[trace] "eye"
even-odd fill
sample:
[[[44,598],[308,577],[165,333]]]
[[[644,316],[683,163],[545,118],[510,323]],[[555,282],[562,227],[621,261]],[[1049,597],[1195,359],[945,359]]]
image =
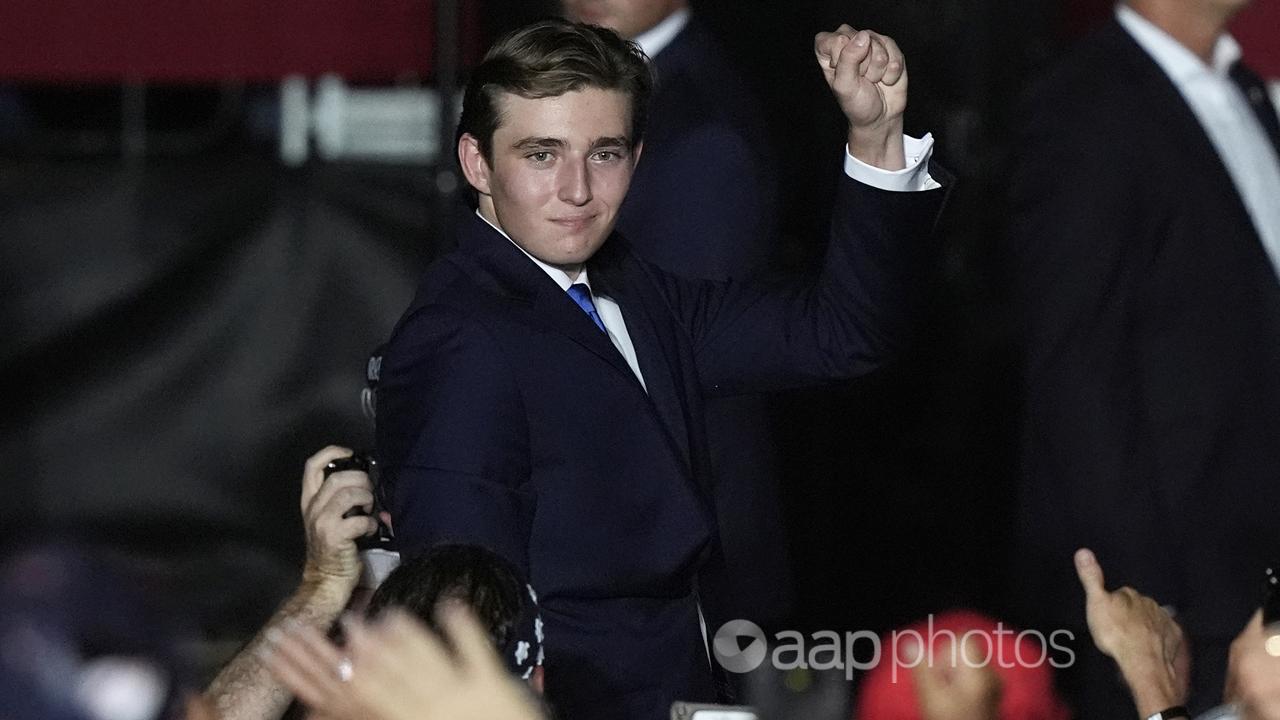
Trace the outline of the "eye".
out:
[[[593,154],[594,159],[601,162],[611,162],[622,158],[622,154],[616,150],[599,150]]]
[[[552,153],[549,151],[536,151],[526,155],[526,158],[536,163],[542,164],[549,162],[552,158]]]

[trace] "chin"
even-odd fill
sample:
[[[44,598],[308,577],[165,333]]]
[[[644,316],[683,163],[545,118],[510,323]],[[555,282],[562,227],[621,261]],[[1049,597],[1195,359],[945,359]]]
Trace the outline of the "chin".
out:
[[[572,264],[583,263],[590,259],[605,243],[606,237],[602,237],[591,240],[585,240],[578,242],[574,242],[570,246],[563,248],[564,252],[561,255],[563,264]]]
[[[599,246],[593,248],[567,253],[556,263],[562,265],[576,265],[586,263],[595,253]]]

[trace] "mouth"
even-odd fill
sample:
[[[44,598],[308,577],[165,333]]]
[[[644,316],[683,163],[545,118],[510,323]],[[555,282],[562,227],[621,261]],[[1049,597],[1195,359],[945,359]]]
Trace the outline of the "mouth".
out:
[[[565,230],[571,232],[579,231],[587,227],[592,224],[596,217],[595,215],[579,215],[553,218],[550,221]]]

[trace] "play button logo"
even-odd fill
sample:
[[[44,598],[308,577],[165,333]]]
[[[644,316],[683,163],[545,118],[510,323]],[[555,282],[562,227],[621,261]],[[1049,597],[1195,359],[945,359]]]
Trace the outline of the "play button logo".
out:
[[[740,674],[749,672],[760,666],[767,654],[767,645],[764,633],[760,627],[751,621],[737,618],[726,623],[717,632],[713,641],[713,652],[720,665],[729,672]]]

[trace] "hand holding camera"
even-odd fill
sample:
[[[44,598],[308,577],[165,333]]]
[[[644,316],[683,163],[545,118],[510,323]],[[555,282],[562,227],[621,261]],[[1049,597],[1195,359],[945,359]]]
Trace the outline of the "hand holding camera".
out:
[[[355,587],[361,572],[361,564],[356,543],[356,539],[376,533],[379,525],[373,516],[374,498],[367,460],[346,448],[330,446],[315,454],[306,462],[302,486],[301,507],[307,546],[307,557],[303,581],[340,586],[348,593]]]

